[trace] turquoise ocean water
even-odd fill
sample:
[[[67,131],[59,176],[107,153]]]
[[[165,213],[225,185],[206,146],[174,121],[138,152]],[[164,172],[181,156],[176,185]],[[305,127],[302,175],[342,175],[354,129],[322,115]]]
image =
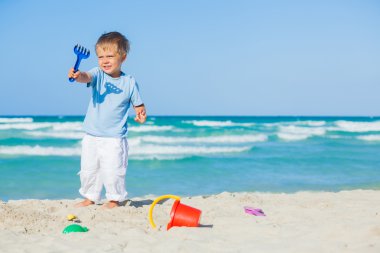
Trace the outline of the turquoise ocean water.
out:
[[[174,194],[182,196],[212,194],[228,191],[232,192],[247,191],[273,192],[318,191],[334,191],[354,189],[380,189],[380,117],[156,117],[149,118],[146,124],[141,126],[129,120],[129,143],[130,147],[129,162],[126,181],[130,197],[149,195]],[[83,117],[44,117],[0,117],[0,200],[33,198],[44,199],[78,198],[80,160]]]

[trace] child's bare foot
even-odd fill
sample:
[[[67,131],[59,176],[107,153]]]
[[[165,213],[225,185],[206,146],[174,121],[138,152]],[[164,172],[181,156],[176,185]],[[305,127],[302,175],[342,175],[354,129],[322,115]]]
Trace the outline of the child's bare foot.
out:
[[[88,199],[86,199],[74,205],[76,207],[84,207],[94,204],[94,202]]]
[[[102,208],[111,209],[119,206],[119,202],[117,201],[110,201],[102,205]]]

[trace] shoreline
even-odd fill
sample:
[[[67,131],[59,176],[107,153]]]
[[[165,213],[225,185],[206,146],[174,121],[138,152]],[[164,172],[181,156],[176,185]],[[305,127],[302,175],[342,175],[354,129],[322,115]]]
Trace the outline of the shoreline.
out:
[[[366,188],[365,187],[359,188],[352,188],[332,190],[317,190],[312,189],[288,191],[237,191],[235,192],[225,191],[214,193],[208,193],[192,195],[176,195],[184,199],[188,199],[200,197],[205,198],[221,195],[228,194],[236,195],[243,194],[266,195],[293,195],[303,193],[317,194],[330,193],[334,194],[343,192],[370,191],[380,192],[380,185],[375,187],[371,185]],[[81,201],[83,199],[78,192],[77,197],[73,198],[30,198],[2,199],[0,196],[0,205],[6,203],[10,202],[27,201],[53,201],[51,202],[60,201],[69,201],[67,202],[75,201]],[[161,195],[147,194],[148,195],[136,196],[128,197],[126,201],[120,206],[122,207],[128,206],[133,200],[148,199],[153,200]],[[104,197],[104,189],[103,189],[101,202],[94,204],[99,206],[107,201]]]
[[[101,205],[95,205],[84,208],[74,208],[73,205],[81,199],[61,200],[10,200],[6,202],[0,201],[0,252],[29,251],[34,252],[112,252],[282,252],[380,252],[380,190],[350,190],[337,192],[258,193],[253,192],[233,193],[225,192],[215,195],[185,197],[181,199],[182,203],[202,210],[201,228],[175,227],[166,232],[166,225],[170,219],[170,212],[173,200],[169,199],[155,206],[153,216],[157,229],[151,227],[148,220],[148,214],[150,205],[156,197],[151,195],[140,198],[133,198],[120,207],[110,210],[101,209]],[[90,228],[87,233],[78,233],[62,234],[63,228],[73,223],[66,220],[66,215],[73,213],[81,220],[80,225]],[[262,209],[267,216],[254,216],[244,212],[244,205]]]

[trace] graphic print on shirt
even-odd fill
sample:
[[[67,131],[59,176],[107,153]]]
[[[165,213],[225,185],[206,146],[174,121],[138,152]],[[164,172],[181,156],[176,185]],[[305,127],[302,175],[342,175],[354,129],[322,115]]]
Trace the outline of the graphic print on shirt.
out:
[[[100,94],[100,90],[94,90],[93,95],[93,99],[94,107],[96,103],[99,104],[104,102],[106,96],[110,94],[119,94],[124,91],[113,84],[109,82],[104,83],[105,91],[103,94]]]

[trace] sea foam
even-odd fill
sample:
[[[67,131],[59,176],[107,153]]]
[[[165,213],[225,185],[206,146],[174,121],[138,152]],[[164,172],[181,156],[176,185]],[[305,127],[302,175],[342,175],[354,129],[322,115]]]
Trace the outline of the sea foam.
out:
[[[0,117],[0,123],[28,123],[33,122],[33,118],[8,118]]]
[[[230,127],[239,126],[248,127],[253,126],[256,124],[254,123],[236,123],[229,120],[225,121],[220,121],[202,120],[189,120],[185,121],[182,121],[182,123],[189,124],[191,124],[195,126],[208,127]]]
[[[187,143],[191,144],[204,143],[211,143],[209,144],[216,143],[222,144],[243,143],[264,142],[269,138],[263,134],[258,134],[256,135],[228,135],[218,136],[196,137],[177,137],[155,136],[149,136],[135,137],[143,142],[154,143],[163,143],[170,144]]]
[[[315,127],[320,127],[326,125],[326,121],[315,121],[310,120],[306,121],[298,121],[294,123],[297,125],[305,125]]]
[[[301,127],[292,125],[290,126],[280,126],[279,129],[279,133],[277,133],[278,138],[289,141],[297,141],[306,139],[313,136],[321,136],[325,135],[326,131],[326,129],[321,127]]]
[[[82,139],[85,134],[84,132],[52,132],[34,131],[28,131],[30,132],[26,132],[26,134],[37,137],[60,138],[58,139]]]
[[[173,126],[162,126],[146,125],[142,125],[140,126],[136,126],[138,127],[132,126],[128,127],[128,131],[135,132],[155,132],[168,131],[173,130]]]
[[[380,131],[380,121],[368,122],[360,122],[346,121],[342,120],[340,121],[336,121],[335,123],[336,127],[331,129],[332,130],[338,131],[353,132],[371,132],[376,131],[374,132]]]
[[[21,156],[19,155],[25,156],[23,155],[40,156],[77,156],[81,154],[81,148],[79,147],[62,148],[60,147],[43,147],[38,145],[34,146],[18,145],[20,146],[0,146],[0,154],[5,155],[14,155]]]
[[[235,147],[222,147],[188,146],[179,146],[181,145],[174,146],[152,145],[142,145],[144,146],[131,147],[130,152],[131,158],[140,159],[172,159],[188,157],[196,155],[208,155],[224,153],[237,153],[246,151],[250,150],[253,146]]]
[[[178,145],[174,146],[156,145],[140,145],[133,142],[129,142],[130,147],[129,152],[130,159],[137,158],[135,159],[144,158],[159,158],[163,159],[173,157],[183,157],[197,155],[202,155],[224,153],[234,153],[247,151],[252,148],[252,146],[234,147],[199,146],[182,146]],[[81,156],[81,149],[80,145],[73,147],[55,147],[51,146],[45,147],[37,145],[33,146],[21,145],[16,146],[0,146],[0,155],[29,156]]]
[[[8,130],[12,129],[27,130],[33,130],[49,128],[56,130],[71,130],[78,131],[82,130],[82,123],[80,122],[65,122],[61,123],[57,122],[34,122],[30,123],[18,123],[0,124],[0,130]]]
[[[367,141],[380,141],[380,135],[364,135],[360,136],[357,136],[357,139]]]

